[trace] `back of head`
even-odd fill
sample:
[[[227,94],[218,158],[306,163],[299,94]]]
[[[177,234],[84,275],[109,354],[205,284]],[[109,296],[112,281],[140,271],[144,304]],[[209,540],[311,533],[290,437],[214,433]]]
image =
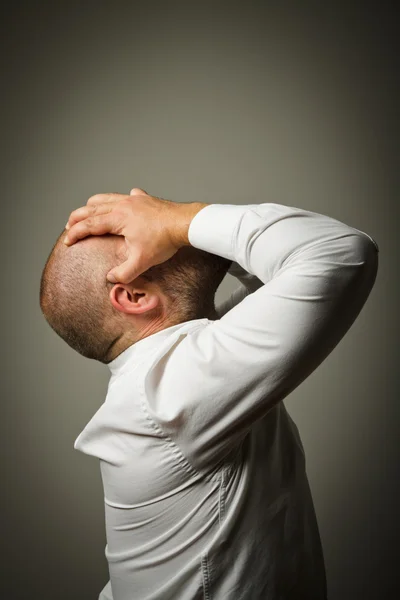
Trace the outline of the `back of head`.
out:
[[[119,315],[113,309],[108,299],[109,290],[113,285],[106,280],[106,274],[118,261],[117,236],[88,237],[67,248],[62,241],[66,231],[63,231],[54,245],[43,269],[40,286],[40,305],[45,318],[56,333],[74,349],[86,357],[102,360],[105,355],[112,336],[111,327],[112,323]]]
[[[108,351],[122,330],[134,327],[134,321],[115,309],[110,301],[109,293],[114,284],[107,281],[106,276],[109,270],[126,259],[126,249],[123,237],[113,235],[91,236],[67,247],[62,241],[64,230],[57,240],[48,258],[41,277],[40,294],[40,305],[45,318],[56,333],[74,349],[84,356],[108,363]],[[167,302],[168,321],[164,327],[199,318],[217,319],[214,302],[216,292],[232,261],[190,246],[181,248],[168,260],[147,270],[139,276],[144,281],[152,282],[159,288]],[[149,313],[149,321],[153,318]]]
[[[141,276],[146,280],[156,283],[168,298],[174,308],[174,319],[176,323],[202,318],[217,319],[215,308],[215,294],[220,284],[225,276],[232,261],[219,256],[191,246],[183,246],[170,259],[145,271]]]

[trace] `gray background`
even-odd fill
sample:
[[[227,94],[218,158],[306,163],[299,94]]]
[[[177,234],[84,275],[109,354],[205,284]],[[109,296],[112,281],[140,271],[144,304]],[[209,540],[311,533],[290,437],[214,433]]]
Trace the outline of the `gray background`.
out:
[[[3,72],[2,115],[2,329],[6,339],[2,347],[2,540],[5,546],[0,597],[9,599],[94,600],[107,580],[102,489],[98,461],[72,449],[74,440],[103,401],[109,376],[108,369],[75,353],[50,330],[39,309],[39,278],[50,249],[71,212],[96,192],[126,192],[134,186],[172,200],[237,203],[278,202],[327,214],[371,234],[380,246],[380,265],[375,287],[355,324],[332,354],[285,402],[302,435],[324,548],[331,600],[380,599],[397,597],[398,559],[398,425],[398,221],[395,150],[398,134],[396,84],[394,3],[328,5],[324,3],[199,3],[87,2],[50,6],[38,3],[15,3],[4,12],[1,35]],[[234,289],[236,282],[228,275],[217,292],[217,301]]]

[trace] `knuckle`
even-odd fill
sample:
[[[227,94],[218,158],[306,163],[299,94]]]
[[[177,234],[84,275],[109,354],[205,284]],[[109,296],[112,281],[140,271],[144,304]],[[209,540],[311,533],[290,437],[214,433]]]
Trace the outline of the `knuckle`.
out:
[[[112,211],[114,220],[117,222],[122,222],[126,215],[124,208],[124,206],[116,206],[118,207],[114,207]]]
[[[87,204],[91,204],[89,205],[96,203],[100,201],[102,197],[102,194],[96,194],[88,198]]]
[[[74,216],[78,219],[83,218],[86,216],[87,216],[88,211],[87,207],[83,207],[76,209],[75,214]]]
[[[144,189],[135,187],[130,190],[130,195],[148,195],[146,191]]]
[[[77,208],[79,209],[74,209],[70,214],[69,219],[73,219],[77,217],[79,214],[79,212],[77,212],[81,209]]]

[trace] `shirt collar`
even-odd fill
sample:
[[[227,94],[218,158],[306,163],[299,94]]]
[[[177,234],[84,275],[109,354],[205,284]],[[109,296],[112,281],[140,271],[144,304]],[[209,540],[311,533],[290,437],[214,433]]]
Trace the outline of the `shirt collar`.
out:
[[[201,323],[209,322],[207,318],[202,318],[200,319],[194,319],[168,327],[139,340],[127,348],[117,356],[117,357],[107,364],[113,376],[121,374],[129,363],[130,366],[138,358],[142,359],[144,355],[160,346],[163,342],[178,330],[182,333]]]

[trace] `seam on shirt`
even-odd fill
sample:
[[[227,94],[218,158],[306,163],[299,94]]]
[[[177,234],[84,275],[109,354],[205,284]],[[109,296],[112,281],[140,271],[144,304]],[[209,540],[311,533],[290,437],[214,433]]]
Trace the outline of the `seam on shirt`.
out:
[[[225,516],[225,504],[226,490],[226,486],[225,469],[222,469],[220,477],[221,477],[219,492],[219,524],[221,528],[221,526],[224,520]]]
[[[173,455],[174,459],[184,468],[189,475],[200,476],[206,481],[213,481],[218,475],[218,471],[216,472],[206,473],[199,471],[193,467],[174,440],[163,430],[159,424],[154,421],[148,411],[145,399],[146,398],[144,388],[144,378],[140,376],[138,385],[139,389],[140,403],[143,413],[151,429],[159,435],[166,443],[168,448]]]
[[[214,481],[216,478],[220,479],[220,468],[218,467],[209,472],[199,471],[191,464],[178,445],[162,428],[151,416],[148,410],[146,402],[146,396],[144,386],[145,377],[141,376],[138,380],[139,398],[140,404],[144,415],[151,429],[159,435],[167,444],[167,446],[178,462],[180,464],[184,467],[188,474],[196,476],[200,476],[206,481]],[[186,333],[188,335],[202,326],[200,323]]]
[[[204,600],[212,600],[211,590],[211,586],[210,569],[208,552],[207,550],[202,553],[201,558],[201,563],[203,583]],[[219,489],[219,526],[221,527],[225,517],[225,508],[226,486],[227,479],[226,476],[226,470],[224,467],[219,473],[220,484]]]
[[[201,563],[203,582],[204,600],[211,600],[210,584],[210,580],[208,560],[208,554],[206,550],[202,555],[201,559]]]
[[[141,390],[140,396],[140,400],[142,408],[144,415],[148,422],[150,427],[167,443],[167,447],[171,452],[174,456],[174,458],[178,463],[182,465],[189,474],[195,475],[199,475],[200,473],[192,467],[192,466],[188,461],[172,438],[165,433],[157,423],[153,420],[148,412],[145,402],[144,395]]]
[[[236,255],[236,254],[235,250],[237,245],[236,243],[236,239],[238,236],[239,229],[241,224],[244,217],[250,209],[246,210],[248,211],[245,211],[241,214],[240,215],[238,220],[232,232],[230,242],[230,250],[231,254]],[[238,264],[243,268],[244,268],[239,262]]]
[[[376,241],[372,236],[365,232],[361,230],[357,229],[354,227],[352,228],[359,232],[368,237],[370,241],[374,244],[376,250],[379,252],[379,247]]]

